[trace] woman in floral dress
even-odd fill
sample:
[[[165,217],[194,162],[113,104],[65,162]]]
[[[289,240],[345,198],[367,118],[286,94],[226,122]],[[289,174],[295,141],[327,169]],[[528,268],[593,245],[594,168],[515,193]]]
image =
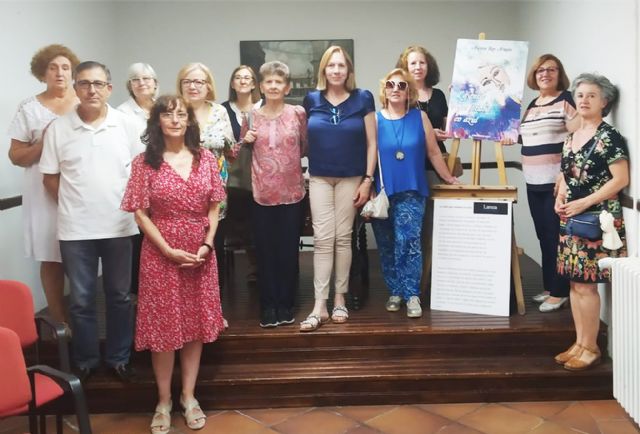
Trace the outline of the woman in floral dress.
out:
[[[131,175],[122,203],[122,209],[135,213],[136,220],[145,235],[142,246],[135,342],[136,351],[151,349],[153,368],[158,389],[159,400],[151,426],[152,433],[166,433],[170,430],[171,392],[171,381],[176,350],[180,350],[182,389],[180,400],[188,426],[193,429],[203,428],[206,418],[194,396],[194,392],[203,344],[215,341],[224,328],[220,302],[216,259],[212,245],[218,222],[219,204],[225,197],[215,158],[210,152],[200,147],[200,134],[193,110],[180,96],[163,96],[153,105],[147,131],[142,138],[148,148],[133,161]]]
[[[597,364],[601,356],[597,343],[600,318],[600,300],[596,284],[609,281],[609,270],[599,270],[597,262],[600,258],[626,256],[625,233],[619,194],[629,183],[628,153],[625,141],[618,131],[603,120],[617,99],[618,91],[607,78],[593,74],[582,74],[574,80],[572,87],[574,100],[581,119],[580,127],[566,139],[563,149],[561,167],[563,175],[556,200],[555,208],[560,218],[560,234],[557,264],[558,273],[570,279],[570,295],[572,312],[576,329],[576,342],[566,351],[556,356],[555,360],[569,370],[582,370]],[[567,220],[586,212],[598,213],[605,209],[613,216],[614,226],[621,242],[616,246],[605,246],[602,238],[591,240],[568,233]]]

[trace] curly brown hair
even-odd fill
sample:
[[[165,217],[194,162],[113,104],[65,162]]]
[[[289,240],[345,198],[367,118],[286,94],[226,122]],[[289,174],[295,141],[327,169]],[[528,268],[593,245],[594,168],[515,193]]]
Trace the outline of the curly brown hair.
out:
[[[396,68],[400,68],[408,71],[408,57],[413,51],[422,54],[425,58],[427,65],[427,73],[424,80],[424,84],[428,87],[432,87],[439,83],[440,77],[440,73],[438,65],[434,56],[423,47],[421,46],[414,45],[406,48],[401,54],[396,64]]]
[[[57,57],[60,56],[67,58],[71,63],[72,71],[81,62],[76,55],[66,46],[59,44],[51,44],[40,49],[35,53],[31,60],[31,72],[33,76],[41,82],[45,81],[44,77],[48,66],[51,61]]]
[[[200,162],[200,132],[197,120],[193,109],[182,96],[174,95],[163,95],[158,98],[151,109],[150,116],[147,123],[147,127],[142,137],[142,142],[147,146],[144,155],[144,161],[157,171],[163,162],[163,154],[166,148],[164,137],[160,123],[160,114],[167,112],[172,112],[180,107],[184,107],[188,114],[188,121],[184,139],[186,147],[192,154],[194,159],[193,164],[195,168]]]

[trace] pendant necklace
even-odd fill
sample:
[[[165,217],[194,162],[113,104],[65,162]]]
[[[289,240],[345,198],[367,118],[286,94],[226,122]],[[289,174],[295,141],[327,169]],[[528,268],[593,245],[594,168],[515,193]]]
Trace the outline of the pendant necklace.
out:
[[[397,145],[397,149],[395,155],[396,160],[401,161],[405,159],[405,154],[403,151],[403,141],[404,137],[405,125],[406,113],[402,118],[401,127],[396,130],[396,122],[391,121],[391,123],[396,141]]]

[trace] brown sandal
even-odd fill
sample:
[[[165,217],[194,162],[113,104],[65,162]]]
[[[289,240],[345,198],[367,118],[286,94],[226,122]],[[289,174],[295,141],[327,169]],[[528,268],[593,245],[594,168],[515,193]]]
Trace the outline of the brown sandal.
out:
[[[582,347],[578,343],[574,343],[570,348],[563,352],[555,356],[555,362],[560,365],[563,365],[575,356],[579,355]]]
[[[599,348],[592,349],[582,346],[580,353],[569,360],[564,364],[564,368],[571,371],[578,371],[585,370],[594,366],[598,364],[601,360],[601,353]]]

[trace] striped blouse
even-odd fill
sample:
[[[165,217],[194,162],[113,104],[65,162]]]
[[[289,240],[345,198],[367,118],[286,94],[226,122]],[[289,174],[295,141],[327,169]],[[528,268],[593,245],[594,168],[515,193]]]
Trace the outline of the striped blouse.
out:
[[[524,114],[520,129],[522,148],[522,163],[524,176],[528,189],[540,191],[553,189],[557,175],[560,173],[560,163],[563,143],[568,133],[566,122],[576,116],[575,104],[569,91],[564,91],[551,102],[541,105],[536,105],[537,98],[530,103]]]

